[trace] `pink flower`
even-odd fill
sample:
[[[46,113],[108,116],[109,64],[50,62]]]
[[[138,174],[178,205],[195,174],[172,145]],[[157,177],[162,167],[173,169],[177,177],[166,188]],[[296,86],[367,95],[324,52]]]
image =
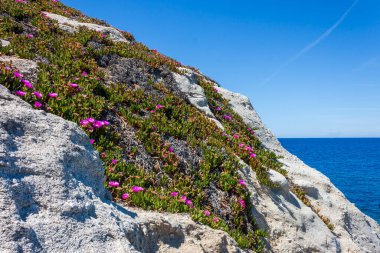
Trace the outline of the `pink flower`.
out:
[[[246,144],[240,143],[239,142],[239,147],[244,147],[245,145]]]
[[[160,104],[157,104],[156,107],[156,109],[162,109],[164,107]]]
[[[96,128],[101,128],[103,125],[101,121],[95,121],[95,123],[93,123],[93,127]]]
[[[145,189],[139,186],[132,186],[132,191],[135,193],[137,193],[144,190]]]
[[[78,84],[72,83],[70,83],[69,86],[73,88],[78,88],[79,87]]]
[[[34,35],[32,34],[27,34],[27,37],[30,38],[34,38]]]
[[[234,134],[233,137],[233,138],[238,139],[239,137],[239,135],[238,134]]]
[[[102,154],[101,152],[101,157],[103,158],[107,158],[105,157],[107,156],[105,152],[103,152]]]
[[[24,84],[27,88],[32,89],[34,88],[32,84],[27,80],[23,79],[22,82],[23,84],[24,82]]]
[[[114,164],[114,165],[118,163],[118,160],[114,159],[112,160],[112,164]]]
[[[58,97],[58,94],[56,93],[49,93],[48,95],[50,98],[54,98]]]
[[[15,94],[18,96],[22,97],[26,95],[26,92],[21,91],[17,90],[19,91],[15,91]]]
[[[215,222],[219,222],[219,218],[215,217],[213,217],[213,221]]]
[[[123,199],[121,200],[125,200],[129,198],[131,196],[127,193],[123,193],[125,194],[122,194],[121,198]]]
[[[14,76],[17,78],[21,78],[24,76],[22,74],[18,72],[14,72]]]
[[[232,119],[232,117],[228,115],[224,115],[224,119],[227,121],[231,121]]]
[[[9,67],[5,67],[5,71],[10,71],[12,69]]]
[[[87,77],[88,75],[88,73],[84,71],[83,71],[81,75],[83,76],[81,77]]]
[[[247,145],[245,149],[248,151],[252,152],[254,150],[250,147],[248,146]]]
[[[217,106],[216,111],[221,111],[221,109],[222,108],[218,107]]]
[[[110,181],[109,184],[110,187],[119,187],[120,183],[119,185],[119,182],[114,181]]]
[[[250,153],[250,157],[252,158],[256,158],[257,155],[253,153]]]
[[[210,214],[210,211],[206,210],[203,212],[205,216],[210,216],[211,212]]]
[[[178,192],[172,192],[169,194],[173,197],[177,197],[178,196]]]
[[[245,181],[240,179],[239,181],[238,179],[238,182],[241,186],[245,187],[246,185]]]
[[[35,97],[41,99],[42,98],[42,94],[40,92],[36,91],[32,93],[34,94],[33,95],[37,96]]]
[[[156,110],[151,110],[151,113],[156,113]]]
[[[246,205],[245,201],[241,199],[240,201],[239,199],[239,202],[242,208],[245,209]]]
[[[93,144],[95,143],[95,140],[94,139],[90,139],[90,143]]]
[[[174,148],[172,147],[171,147],[167,150],[172,153],[174,152]]]
[[[91,118],[87,118],[86,120],[90,123],[94,123],[95,121],[95,119]]]
[[[185,204],[191,208],[193,208],[193,204],[191,200],[187,199],[185,202]]]
[[[43,105],[38,101],[36,101],[35,100],[34,105],[36,108],[39,108]]]
[[[213,87],[214,91],[217,93],[218,93],[218,89],[215,87]]]
[[[81,120],[80,123],[82,126],[87,126],[89,124],[88,120]]]
[[[187,198],[186,196],[181,196],[181,200],[182,202],[186,202]]]

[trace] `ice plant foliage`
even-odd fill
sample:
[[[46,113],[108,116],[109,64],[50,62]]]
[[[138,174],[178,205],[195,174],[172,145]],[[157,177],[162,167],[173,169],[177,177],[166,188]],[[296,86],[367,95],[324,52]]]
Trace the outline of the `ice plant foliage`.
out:
[[[0,47],[0,53],[7,55],[15,54],[22,58],[33,59],[47,59],[40,64],[35,84],[25,80],[19,70],[0,64],[0,82],[15,94],[36,107],[79,124],[89,136],[89,141],[99,153],[104,165],[108,188],[116,201],[122,201],[123,204],[147,209],[174,212],[188,212],[196,221],[227,232],[234,237],[240,246],[258,251],[263,247],[260,239],[264,234],[257,228],[250,212],[250,202],[244,202],[244,209],[241,200],[249,199],[249,193],[237,172],[240,167],[238,158],[244,160],[257,173],[260,183],[271,183],[265,176],[268,169],[277,169],[276,158],[262,147],[253,132],[231,108],[229,104],[218,92],[218,88],[200,76],[198,82],[203,88],[215,117],[224,125],[224,133],[219,129],[195,108],[182,98],[176,95],[164,82],[150,81],[148,90],[145,84],[135,83],[141,88],[134,88],[129,85],[109,82],[102,68],[98,66],[97,59],[104,55],[114,54],[118,57],[136,59],[156,70],[161,68],[180,73],[180,63],[146,47],[140,43],[113,43],[108,35],[84,29],[74,34],[57,32],[56,24],[50,21],[44,11],[82,19],[83,15],[52,0],[26,1],[18,1],[11,6],[7,1],[0,5],[0,13],[10,14],[9,20],[0,19],[0,38],[11,38],[13,47]],[[208,191],[224,192],[214,200],[227,204],[226,213],[220,216],[212,215],[222,212],[212,205]],[[151,157],[156,162],[151,166],[147,167],[137,163],[142,149],[147,150],[145,156]],[[125,139],[124,126],[132,130],[136,136],[132,147]],[[33,31],[28,27],[16,34],[29,20],[33,20]],[[95,51],[90,42],[95,40],[100,46]],[[175,146],[171,146],[168,141],[174,138],[179,141]],[[196,155],[196,163],[189,162],[190,155]],[[123,36],[133,41],[133,37],[124,31]],[[111,123],[102,119],[113,119]],[[229,197],[222,200],[224,194]],[[102,23],[93,19],[91,22]],[[143,68],[140,74],[145,75]],[[33,33],[33,38],[27,35]],[[261,155],[256,158],[256,153]]]

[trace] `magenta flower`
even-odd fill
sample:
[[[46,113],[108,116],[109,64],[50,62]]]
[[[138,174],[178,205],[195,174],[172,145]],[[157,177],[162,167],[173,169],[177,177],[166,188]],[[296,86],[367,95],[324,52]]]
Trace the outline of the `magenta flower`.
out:
[[[205,216],[210,216],[211,212],[210,214],[210,211],[206,210],[203,212]]]
[[[103,125],[101,121],[95,121],[95,123],[93,123],[93,127],[96,128],[101,128]]]
[[[157,104],[156,107],[156,109],[162,109],[164,107],[160,104]]]
[[[232,119],[232,117],[228,115],[224,115],[224,119],[227,121],[231,121]]]
[[[245,144],[241,143],[239,143],[239,147],[241,147],[241,148],[245,146]]]
[[[119,187],[119,182],[114,181],[110,181],[109,184],[110,187]]]
[[[5,71],[7,71],[7,72],[11,70],[11,68],[9,67],[5,67]]]
[[[233,138],[238,139],[239,137],[239,135],[238,134],[234,134],[233,137]]]
[[[122,194],[121,198],[123,199],[121,200],[125,200],[129,198],[131,196],[127,193],[123,193],[125,194]]]
[[[87,118],[86,120],[90,123],[94,123],[95,121],[95,119],[91,118]]]
[[[139,186],[132,186],[132,191],[135,193],[137,193],[144,190],[145,189]]]
[[[217,106],[216,111],[221,111],[221,109],[222,108],[218,107]]]
[[[246,205],[245,201],[241,199],[240,201],[239,199],[239,202],[242,208],[245,209]]]
[[[89,124],[88,120],[81,120],[80,123],[82,126],[87,126]]]
[[[256,158],[257,155],[253,153],[250,153],[250,157],[252,158]]]
[[[118,163],[118,160],[114,159],[112,160],[112,164],[114,164],[114,165]]]
[[[239,181],[238,179],[238,182],[241,186],[246,187],[246,185],[245,181],[240,179]]]
[[[88,75],[88,73],[84,71],[83,71],[81,75],[83,76],[81,77],[87,77]]]
[[[169,194],[173,197],[177,197],[178,196],[178,192],[172,192]]]
[[[247,145],[245,149],[248,151],[252,152],[254,150],[250,147],[248,146]]]
[[[34,88],[32,84],[27,80],[23,79],[22,82],[27,88],[32,89]]]
[[[22,97],[26,95],[26,92],[21,91],[17,90],[19,91],[15,91],[15,94],[18,96]]]
[[[151,110],[151,113],[156,113],[156,110]]]
[[[78,88],[79,87],[78,84],[72,83],[70,83],[69,86],[73,88]]]
[[[167,150],[172,153],[174,152],[174,148],[172,147],[171,147]]]
[[[95,143],[95,140],[94,139],[90,139],[90,143],[93,144]]]
[[[37,96],[35,97],[41,99],[42,98],[42,94],[40,92],[36,91],[32,93],[34,94],[33,95]]]
[[[49,93],[48,95],[50,98],[54,98],[58,97],[58,94],[56,93]]]
[[[186,196],[181,196],[181,200],[182,202],[186,202],[187,198]]]
[[[39,108],[43,105],[38,101],[36,101],[35,100],[34,105],[36,108]]]
[[[32,34],[27,34],[27,37],[30,38],[34,38],[34,35]]]
[[[22,78],[24,76],[22,74],[18,72],[14,72],[14,77],[18,78]]]
[[[193,202],[191,200],[187,199],[185,202],[185,204],[191,208],[193,208]]]

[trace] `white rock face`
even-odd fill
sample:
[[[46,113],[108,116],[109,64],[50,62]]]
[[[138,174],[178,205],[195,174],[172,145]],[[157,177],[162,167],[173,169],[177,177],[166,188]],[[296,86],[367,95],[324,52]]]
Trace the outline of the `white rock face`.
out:
[[[209,107],[207,98],[202,87],[197,84],[197,75],[192,70],[185,68],[179,68],[185,73],[184,75],[173,72],[172,73],[178,85],[178,87],[182,92],[186,94],[188,99],[190,103],[198,109],[206,114],[210,119],[216,123],[219,128],[224,129],[223,125],[217,120]]]
[[[0,252],[116,252],[242,252],[227,234],[195,223],[186,215],[164,214],[125,209],[105,199],[106,192],[104,188],[104,171],[97,153],[89,142],[88,136],[75,124],[39,110],[34,110],[29,104],[10,94],[0,84]]]
[[[253,128],[258,129],[254,132],[266,147],[284,158],[280,159],[293,182],[304,188],[313,206],[319,209],[321,215],[328,217],[335,228],[332,234],[324,228],[318,216],[306,214],[304,210],[309,209],[310,214],[310,208],[303,207],[302,203],[297,199],[289,198],[260,190],[255,191],[262,199],[268,194],[273,197],[256,202],[257,212],[256,217],[262,216],[262,223],[266,222],[271,230],[270,243],[275,252],[380,252],[380,227],[374,220],[364,214],[350,202],[344,196],[331,182],[325,175],[306,165],[300,160],[282,147],[271,131],[266,128],[247,97],[218,87],[219,92],[229,101],[234,111],[242,117],[246,124]],[[295,210],[286,207],[296,202],[300,203]],[[284,216],[278,216],[278,209],[284,212]],[[299,243],[299,247],[288,249]],[[336,246],[333,246],[333,237],[336,241]],[[325,241],[322,235],[326,236]],[[299,217],[305,215],[303,219]]]
[[[0,46],[5,47],[11,44],[10,43],[10,42],[5,40],[0,39]]]
[[[85,27],[91,30],[94,30],[100,32],[104,34],[109,34],[111,39],[116,42],[122,42],[129,43],[129,42],[123,35],[120,31],[115,28],[111,27],[108,27],[96,24],[79,22],[77,21],[60,15],[47,12],[44,12],[48,18],[55,20],[58,22],[61,29],[66,31],[70,33],[74,33],[79,27]]]

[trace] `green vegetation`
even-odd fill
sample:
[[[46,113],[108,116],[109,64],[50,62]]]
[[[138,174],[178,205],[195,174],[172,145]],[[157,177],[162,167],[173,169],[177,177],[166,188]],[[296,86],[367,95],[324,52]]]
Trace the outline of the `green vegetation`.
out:
[[[178,62],[134,41],[130,34],[123,32],[124,36],[133,43],[115,43],[104,35],[84,28],[74,34],[70,34],[60,30],[57,23],[43,16],[42,11],[48,11],[88,22],[104,23],[85,17],[79,12],[55,2],[39,0],[22,3],[9,0],[0,0],[0,38],[9,38],[12,42],[9,47],[0,48],[0,54],[13,55],[32,60],[40,59],[37,82],[33,83],[34,89],[27,88],[20,78],[14,75],[17,70],[0,63],[0,82],[13,92],[20,91],[25,93],[22,98],[38,108],[57,115],[81,125],[93,141],[103,160],[108,188],[116,201],[148,210],[190,213],[194,220],[229,233],[242,248],[249,248],[259,252],[265,247],[262,238],[266,236],[266,232],[258,229],[251,213],[250,195],[238,174],[241,159],[257,173],[259,182],[270,187],[277,187],[269,179],[268,170],[273,169],[286,175],[275,155],[264,148],[254,134],[254,129],[249,129],[212,85],[203,78],[199,78],[198,82],[205,90],[212,111],[225,128],[224,133],[210,120],[180,97],[174,95],[172,91],[162,83],[151,80],[150,84],[155,93],[149,93],[143,88],[129,86],[122,83],[107,84],[105,73],[98,67],[96,60],[99,56],[110,55],[139,59],[155,68],[163,66],[168,69],[178,72],[177,67],[182,66]],[[127,153],[127,147],[123,140],[125,136],[120,122],[133,128],[137,139],[156,163],[152,168],[145,168],[129,161],[139,153],[135,146]],[[195,165],[190,165],[190,169],[185,170],[180,165],[182,157],[176,152],[174,143],[170,143],[168,136],[185,143],[182,148],[199,152],[201,160]],[[225,196],[217,200],[225,210],[217,210],[207,195],[210,190]],[[105,120],[106,115],[110,117],[110,126],[92,127],[88,119]],[[103,46],[95,49],[89,43],[95,41]],[[142,187],[144,190],[134,190],[134,186]],[[42,98],[37,98],[36,91],[42,94]],[[48,96],[52,93],[57,93],[58,97]]]

